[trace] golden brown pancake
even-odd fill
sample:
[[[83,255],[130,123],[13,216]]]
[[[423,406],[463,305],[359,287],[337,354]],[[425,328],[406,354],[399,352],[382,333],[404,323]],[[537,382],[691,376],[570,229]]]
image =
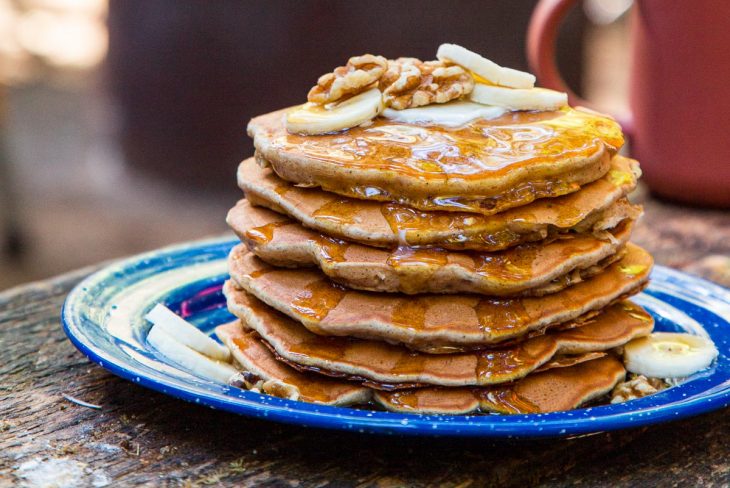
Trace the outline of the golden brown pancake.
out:
[[[476,120],[460,128],[448,129],[443,127],[405,124],[378,118],[366,127],[356,127],[340,133],[311,136],[288,134],[285,125],[285,109],[257,117],[249,123],[248,131],[262,160],[268,162],[282,179],[306,186],[317,186],[327,191],[358,199],[396,202],[423,210],[467,211],[488,215],[528,203],[539,198],[560,196],[576,191],[579,187],[599,178],[608,171],[610,158],[624,143],[620,126],[612,119],[597,113],[567,108],[552,112],[513,112],[492,120]]]
[[[377,341],[321,336],[314,334],[290,318],[272,309],[243,291],[236,289],[229,280],[224,287],[229,310],[263,338],[279,356],[291,364],[302,366],[306,369],[396,386],[400,384],[426,384],[448,386],[488,385],[511,381],[523,377],[547,363],[556,356],[569,354],[573,355],[608,350],[622,345],[636,337],[648,335],[653,330],[653,320],[649,314],[631,302],[620,302],[604,310],[592,320],[579,327],[531,338],[511,346],[456,354],[438,355],[414,352],[406,348]]]
[[[234,358],[248,374],[246,378],[250,384],[255,384],[263,393],[302,401],[332,405],[348,405],[364,403],[371,399],[371,390],[356,384],[319,375],[304,374],[276,360],[270,351],[260,340],[254,331],[244,329],[239,320],[216,328],[215,333],[230,350]]]
[[[540,413],[569,410],[606,394],[625,377],[625,370],[621,362],[611,355],[579,363],[569,367],[553,368],[546,371],[531,374],[511,384],[479,388],[429,388],[394,391],[396,392],[374,391],[374,399],[387,410],[406,413],[454,414],[465,414],[479,411],[484,413],[493,412],[506,414],[523,413]]]
[[[636,218],[641,212],[640,208],[632,205],[623,197],[635,187],[640,171],[634,160],[617,156],[611,162],[611,170],[602,178],[569,195],[541,200],[491,216],[486,216],[462,212],[426,212],[396,204],[352,199],[315,189],[297,187],[280,179],[269,169],[260,168],[252,158],[241,162],[238,173],[239,184],[250,202],[290,216],[307,227],[326,235],[378,247],[394,248],[400,245],[421,246],[436,246],[452,250],[497,251],[526,242],[542,240],[549,236],[567,232],[589,233],[613,228],[622,220]]]
[[[332,280],[351,288],[382,292],[399,292],[409,294],[432,293],[476,293],[497,296],[522,295],[537,296],[558,291],[565,287],[595,275],[621,256],[620,251],[630,236],[632,221],[627,220],[611,231],[610,239],[599,239],[589,234],[569,234],[548,243],[532,243],[495,253],[457,252],[440,249],[420,249],[402,246],[392,251],[351,243],[315,232],[280,214],[261,207],[253,207],[243,199],[229,213],[227,221],[250,251],[269,264],[281,267],[304,267],[317,266]]]
[[[540,297],[500,298],[475,295],[429,295],[411,296],[363,292],[347,289],[334,283],[317,271],[305,269],[276,269],[250,254],[241,254],[239,248],[229,256],[229,268],[231,277],[239,288],[243,289],[268,305],[300,322],[312,332],[323,335],[347,336],[405,344],[414,349],[433,352],[446,352],[451,347],[475,347],[493,344],[522,336],[526,333],[573,320],[588,312],[598,310],[622,298],[638,292],[646,285],[653,261],[650,255],[638,246],[627,244],[625,256],[598,275],[556,293]]]
[[[272,352],[260,342],[255,332],[247,330],[239,321],[217,327],[216,334],[230,348],[235,359],[240,363],[243,370],[244,387],[257,390],[270,395],[309,402],[343,406],[365,404],[372,398],[388,410],[410,413],[439,413],[464,414],[476,411],[508,413],[536,413],[570,409],[608,392],[617,383],[623,379],[625,372],[620,362],[611,356],[576,363],[570,366],[552,368],[542,372],[532,374],[513,383],[498,386],[482,387],[437,387],[403,390],[393,392],[375,391],[350,382],[330,378],[312,373],[302,373],[287,365],[276,360]]]

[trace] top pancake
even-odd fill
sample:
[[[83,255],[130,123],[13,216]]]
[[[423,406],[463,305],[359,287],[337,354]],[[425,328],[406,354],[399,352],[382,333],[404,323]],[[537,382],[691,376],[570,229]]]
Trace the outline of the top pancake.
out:
[[[567,108],[552,112],[513,112],[492,120],[478,120],[456,129],[398,123],[379,118],[366,127],[356,127],[340,133],[311,136],[289,134],[285,126],[285,109],[257,117],[249,123],[248,131],[261,158],[270,164],[282,179],[306,186],[317,186],[328,191],[360,199],[396,202],[423,210],[467,211],[489,215],[509,208],[526,204],[538,198],[559,196],[576,191],[582,185],[599,178],[608,171],[610,158],[624,143],[620,127],[613,119],[592,112]]]

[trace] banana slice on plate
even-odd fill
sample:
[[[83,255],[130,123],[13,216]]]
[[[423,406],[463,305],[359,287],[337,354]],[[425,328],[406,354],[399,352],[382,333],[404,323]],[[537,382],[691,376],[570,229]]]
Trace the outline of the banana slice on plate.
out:
[[[668,378],[685,377],[708,367],[718,355],[718,351],[712,341],[704,337],[683,333],[673,333],[657,332],[647,336],[633,340],[624,346],[624,362],[628,371],[649,377],[660,378]]]
[[[351,128],[373,119],[383,111],[384,106],[381,93],[376,87],[367,91],[341,102],[326,106],[315,104],[310,102],[297,107],[288,113],[286,119],[286,128],[291,133],[310,135],[329,133]]]
[[[511,110],[532,110],[549,111],[556,110],[568,104],[568,98],[566,93],[556,91],[543,88],[515,89],[489,85],[480,84],[476,84],[470,96],[472,101],[483,104],[507,108]]]
[[[232,365],[227,363],[216,361],[200,353],[177,341],[174,336],[170,335],[162,328],[155,324],[149,332],[147,338],[147,342],[160,352],[164,356],[171,361],[205,378],[224,383],[228,383],[231,377],[238,372]]]
[[[193,325],[177,315],[162,304],[158,304],[144,317],[149,321],[176,339],[176,341],[210,358],[222,361],[228,361],[230,357],[230,352],[228,348],[223,346],[201,331]]]
[[[490,60],[461,46],[454,44],[442,44],[437,51],[437,58],[442,61],[447,61],[461,66],[481,78],[493,84],[498,85],[515,88],[533,88],[536,80],[535,76],[529,73],[509,68],[502,67]]]

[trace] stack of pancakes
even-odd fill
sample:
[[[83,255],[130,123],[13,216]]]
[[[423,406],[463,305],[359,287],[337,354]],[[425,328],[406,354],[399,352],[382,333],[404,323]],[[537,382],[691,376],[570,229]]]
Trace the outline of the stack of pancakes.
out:
[[[642,211],[626,199],[640,174],[637,162],[616,154],[623,143],[620,127],[611,119],[592,112],[567,107],[553,112],[513,112],[491,120],[477,120],[457,129],[399,123],[378,117],[371,123],[335,134],[303,136],[287,133],[284,110],[255,118],[248,127],[258,153],[239,166],[238,181],[246,196],[228,214],[228,223],[243,242],[230,253],[230,279],[224,287],[229,310],[241,320],[216,330],[243,368],[242,384],[270,394],[325,404],[348,405],[374,402],[392,411],[440,413],[495,412],[510,413],[566,410],[606,395],[626,374],[615,350],[633,338],[650,334],[654,324],[649,314],[626,299],[646,286],[653,259],[644,250],[628,242],[633,224]]]

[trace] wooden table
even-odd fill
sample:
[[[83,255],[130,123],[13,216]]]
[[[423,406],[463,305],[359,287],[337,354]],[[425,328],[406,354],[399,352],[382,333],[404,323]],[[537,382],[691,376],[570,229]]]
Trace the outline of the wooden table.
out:
[[[182,402],[117,378],[84,358],[65,338],[58,321],[63,298],[76,283],[94,269],[88,269],[0,293],[0,487],[62,474],[79,482],[74,486],[133,485],[196,486],[221,483],[249,486],[481,486],[496,485],[669,486],[726,486],[730,485],[730,411],[723,410],[686,420],[652,427],[573,439],[514,444],[476,439],[402,438],[307,429],[254,420]],[[640,195],[647,213],[633,239],[653,252],[658,263],[696,270],[719,281],[728,280],[730,271],[720,256],[730,257],[730,212],[701,210],[669,205]],[[94,410],[67,401],[63,393],[102,407]],[[714,253],[715,259],[701,259]]]

